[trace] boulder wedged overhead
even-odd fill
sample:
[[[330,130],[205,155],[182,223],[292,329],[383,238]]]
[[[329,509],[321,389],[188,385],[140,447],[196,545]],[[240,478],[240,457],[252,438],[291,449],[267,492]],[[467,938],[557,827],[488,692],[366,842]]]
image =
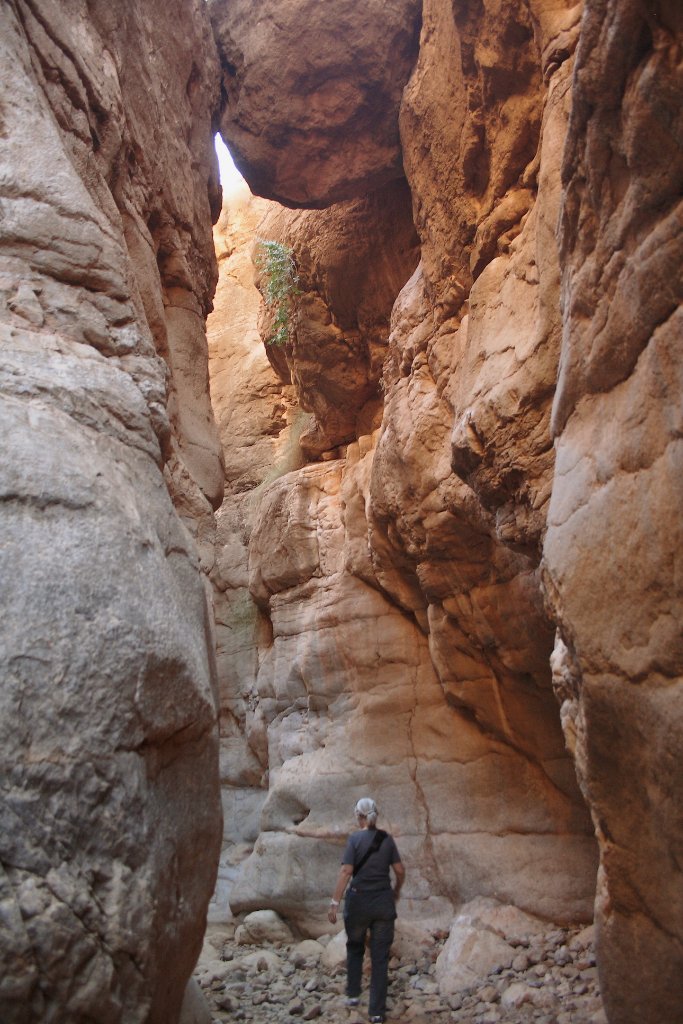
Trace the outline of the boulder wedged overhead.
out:
[[[370,0],[361,7],[352,0],[338,0],[333,4],[322,4],[315,0],[211,0],[209,5],[221,60],[223,76],[223,110],[220,129],[239,167],[255,193],[288,206],[319,207],[357,196],[403,176],[396,113],[415,57],[421,7],[417,0]]]
[[[222,494],[221,456],[208,398],[204,320],[215,281],[210,202],[217,191],[210,130],[217,75],[215,49],[203,5],[182,3],[140,6],[40,2],[3,4],[0,19],[2,109],[0,414],[5,457],[0,468],[2,646],[0,887],[3,910],[0,1016],[4,1022],[171,1022],[177,1018],[198,949],[216,868],[220,828],[212,617],[195,544],[172,506],[169,487],[185,513],[187,496],[206,520]]]

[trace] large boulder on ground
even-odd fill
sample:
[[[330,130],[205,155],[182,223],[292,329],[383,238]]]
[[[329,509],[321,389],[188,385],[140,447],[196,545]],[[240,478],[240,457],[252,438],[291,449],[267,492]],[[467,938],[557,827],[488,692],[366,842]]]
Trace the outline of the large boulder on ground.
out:
[[[478,898],[463,907],[452,925],[447,941],[436,961],[435,972],[440,991],[445,997],[480,985],[488,975],[511,966],[515,956],[513,945],[529,942],[530,937],[541,934],[545,928],[544,922],[509,905],[504,905],[490,899]]]
[[[194,977],[189,980],[187,985],[178,1024],[212,1024],[213,1019],[211,1011],[198,983]]]
[[[288,926],[277,913],[271,910],[259,910],[248,914],[241,925],[237,929],[235,935],[236,941],[241,944],[256,945],[271,943],[275,944],[291,942],[293,938],[292,932]]]

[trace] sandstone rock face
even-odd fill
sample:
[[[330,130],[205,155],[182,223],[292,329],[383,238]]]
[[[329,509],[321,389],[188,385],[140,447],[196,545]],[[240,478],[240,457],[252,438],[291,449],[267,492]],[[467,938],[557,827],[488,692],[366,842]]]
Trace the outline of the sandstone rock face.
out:
[[[299,406],[314,415],[314,423],[301,435],[300,444],[306,457],[314,459],[374,429],[381,421],[382,403],[380,385],[394,299],[418,264],[418,246],[410,209],[410,196],[404,179],[357,200],[336,204],[324,211],[287,211],[275,206],[259,225],[259,236],[285,242],[291,250],[298,277],[298,294],[293,303],[291,341],[281,348],[269,344],[267,351],[276,371],[294,385]],[[267,337],[269,324],[265,318],[260,328]]]
[[[397,114],[403,89],[415,56],[421,5],[415,0],[369,0],[361,10],[353,0],[337,0],[334,5],[323,5],[315,0],[211,0],[210,8],[222,63],[224,108],[220,129],[239,167],[256,193],[292,206],[321,206],[362,194],[402,176]]]
[[[264,800],[268,766],[264,724],[253,692],[258,669],[260,636],[268,627],[249,592],[248,547],[255,511],[266,483],[302,464],[298,439],[312,418],[297,407],[294,388],[277,377],[266,355],[257,327],[261,303],[252,256],[259,223],[269,212],[271,203],[253,198],[245,186],[229,196],[214,232],[220,277],[208,330],[212,397],[225,456],[225,499],[215,518],[214,535],[216,556],[210,570],[216,620],[216,648],[220,709],[220,764],[224,822],[224,847],[219,868],[219,883],[210,908],[210,918],[218,921],[231,916],[227,896],[240,864],[251,850],[259,832],[259,815]]]
[[[441,317],[458,311],[469,291],[473,277],[519,233],[520,223],[533,204],[536,169],[534,159],[539,142],[543,105],[538,30],[528,3],[494,2],[457,4],[438,0],[425,0],[419,59],[404,95],[400,122],[407,176],[413,191],[416,224],[422,240],[422,252],[431,303]]]
[[[396,834],[411,877],[402,911],[417,919],[447,922],[453,905],[480,894],[499,895],[553,919],[590,914],[593,871],[593,846],[584,836],[585,812],[555,750],[543,765],[486,733],[447,700],[430,655],[429,641],[415,621],[360,575],[361,559],[370,560],[364,514],[374,454],[368,440],[350,447],[346,461],[309,466],[272,484],[265,493],[250,544],[250,587],[272,624],[272,642],[263,651],[255,690],[267,728],[269,789],[255,851],[245,865],[230,899],[234,911],[271,906],[309,932],[324,929],[325,879],[333,879],[355,799],[369,791],[377,794],[385,825]],[[548,864],[540,885],[538,866]]]
[[[562,8],[548,24],[506,7],[507,33],[525,44],[522,79],[513,66],[488,88],[486,53],[477,49],[477,81],[467,61],[454,64],[431,20],[453,17],[448,4],[427,7],[419,62],[407,91],[400,127],[424,260],[412,276],[405,190],[394,185],[388,201],[340,204],[324,212],[269,214],[258,230],[291,245],[303,281],[293,344],[272,361],[316,419],[314,434],[301,437],[305,455],[343,457],[289,473],[268,486],[250,508],[249,585],[267,629],[251,633],[259,648],[248,717],[269,781],[256,847],[235,882],[230,901],[234,911],[270,906],[313,934],[324,928],[323,904],[355,798],[371,788],[402,848],[411,876],[404,912],[419,920],[448,921],[453,907],[479,895],[501,897],[549,919],[590,917],[596,863],[592,831],[564,745],[548,665],[555,627],[544,612],[539,581],[540,550],[553,469],[549,422],[560,340],[559,272],[554,231],[560,200],[559,161],[569,110],[570,57],[577,15]],[[446,167],[463,128],[446,120],[441,102],[450,75],[461,83],[461,121],[483,123],[486,162],[478,149],[472,159],[482,164],[476,183],[461,169],[449,184],[422,170],[421,152]],[[442,302],[455,266],[445,248],[448,220],[439,236],[429,232],[444,203],[465,211],[470,226],[452,241],[460,266],[474,262],[460,299]],[[381,352],[385,351],[383,424],[360,414]],[[569,49],[550,67],[547,94],[539,85],[543,56],[564,31]],[[461,28],[464,48],[494,32],[494,11],[485,10],[482,23]],[[339,341],[355,330],[366,349],[348,346],[345,361],[336,360]],[[513,217],[490,217],[511,188]],[[467,91],[482,97],[475,117]],[[513,185],[524,174],[522,206]]]
[[[180,3],[116,10],[105,4],[36,2],[3,5],[0,15],[2,105],[0,414],[4,451],[0,472],[2,535],[0,748],[2,800],[0,836],[1,944],[0,1016],[4,1022],[169,1022],[176,1021],[201,940],[205,911],[213,883],[220,830],[212,623],[196,547],[172,507],[167,484],[180,486],[207,517],[223,491],[220,454],[206,391],[206,346],[202,325],[214,282],[208,194],[214,175],[209,132],[216,77],[215,51],[203,5]]]
[[[554,666],[567,734],[575,750],[580,777],[592,809],[602,853],[597,914],[600,977],[609,1019],[621,1022],[683,1020],[682,889],[678,855],[681,845],[683,706],[680,581],[675,568],[681,545],[681,339],[683,332],[681,269],[683,156],[681,148],[681,12],[678,4],[588,3],[583,25],[572,116],[563,173],[566,187],[562,218],[564,340],[553,418],[557,437],[557,464],[544,554],[547,591],[560,628]]]
[[[573,755],[600,846],[597,949],[607,1012],[612,1022],[680,1020],[680,788],[680,590],[675,572],[680,516],[681,21],[676,3],[600,0],[483,1],[424,0],[419,50],[398,111],[401,142],[421,260],[410,279],[396,279],[382,377],[382,422],[363,412],[379,351],[355,347],[342,377],[338,345],[345,301],[327,272],[353,250],[359,283],[374,273],[376,250],[344,235],[361,205],[330,211],[325,246],[316,241],[327,214],[268,214],[275,235],[292,245],[304,274],[300,338],[271,362],[316,420],[301,449],[312,463],[264,486],[250,510],[249,589],[259,608],[248,700],[251,735],[269,774],[258,839],[234,886],[235,909],[273,908],[312,933],[324,928],[322,899],[309,880],[331,878],[354,798],[371,789],[408,862],[405,914],[417,920],[443,921],[466,901],[484,894],[555,919],[588,916],[595,876],[595,843],[565,744]],[[328,153],[329,131],[310,121],[296,142],[303,189],[281,184],[293,176],[288,131],[279,137],[280,151],[243,160],[256,188],[294,204],[331,202],[341,195],[319,153]],[[217,23],[234,98],[266,95],[254,61],[242,63],[229,20]],[[532,998],[526,984],[506,997],[511,1008]],[[341,187],[360,192],[376,184],[371,173]],[[305,66],[304,48],[290,48],[290,66]],[[372,10],[362,28],[373,32]]]

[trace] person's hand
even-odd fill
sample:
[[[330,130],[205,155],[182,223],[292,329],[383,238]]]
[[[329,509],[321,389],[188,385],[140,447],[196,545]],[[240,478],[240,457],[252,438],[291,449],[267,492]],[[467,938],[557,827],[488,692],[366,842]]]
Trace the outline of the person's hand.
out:
[[[328,919],[330,923],[335,924],[337,920],[337,906],[331,904],[328,910]]]
[[[400,897],[400,893],[401,891],[399,886],[394,886],[392,890],[392,894],[395,901],[398,901]]]

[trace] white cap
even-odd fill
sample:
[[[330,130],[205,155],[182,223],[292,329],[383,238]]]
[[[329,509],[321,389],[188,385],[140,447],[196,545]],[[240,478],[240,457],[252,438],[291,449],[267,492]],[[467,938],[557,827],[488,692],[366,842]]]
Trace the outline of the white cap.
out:
[[[355,814],[358,816],[362,816],[372,821],[376,820],[378,813],[377,805],[374,800],[368,797],[365,797],[358,800],[355,806]]]

